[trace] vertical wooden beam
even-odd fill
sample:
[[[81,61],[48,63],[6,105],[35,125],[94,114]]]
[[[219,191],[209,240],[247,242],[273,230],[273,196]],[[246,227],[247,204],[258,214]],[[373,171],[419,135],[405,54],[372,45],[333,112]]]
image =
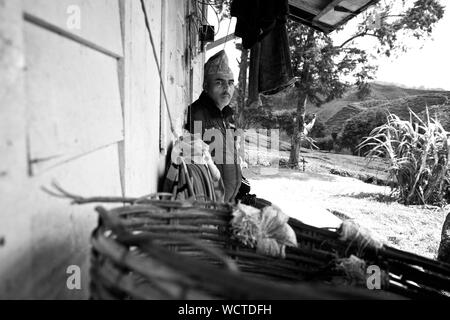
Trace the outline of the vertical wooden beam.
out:
[[[126,71],[125,55],[127,46],[126,42],[128,38],[127,28],[129,23],[129,0],[120,0],[119,3],[120,16],[121,24],[122,46],[123,50],[122,57],[118,62],[118,67],[119,79],[120,83],[119,85],[121,100],[122,110],[122,114],[124,133],[124,140],[125,138],[126,131],[127,129],[125,123],[125,105],[127,104],[125,101],[126,97],[125,92],[125,87],[127,83],[128,78],[126,78],[128,74]],[[122,196],[126,197],[126,191],[125,158],[125,141],[118,142],[119,162],[119,168]]]
[[[163,76],[163,83],[165,87],[167,82],[166,71],[167,71],[166,64],[166,44],[168,40],[167,37],[167,21],[168,3],[165,1],[161,1],[161,37],[160,60],[160,66],[161,72]],[[164,157],[167,153],[167,143],[168,119],[166,103],[167,103],[164,98],[162,87],[160,93],[160,127],[159,140],[160,152]]]

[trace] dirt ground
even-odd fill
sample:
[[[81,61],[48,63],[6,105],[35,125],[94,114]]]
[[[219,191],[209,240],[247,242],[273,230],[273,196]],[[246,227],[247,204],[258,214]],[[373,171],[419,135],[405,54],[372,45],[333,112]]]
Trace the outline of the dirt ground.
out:
[[[319,227],[338,227],[344,219],[353,219],[359,224],[371,230],[373,235],[388,245],[431,258],[436,257],[440,239],[442,226],[449,207],[444,208],[420,206],[405,206],[396,202],[390,195],[390,187],[366,183],[353,177],[345,177],[329,173],[331,169],[348,172],[355,176],[355,174],[373,175],[383,179],[387,179],[386,173],[382,170],[384,166],[382,162],[373,162],[368,164],[364,158],[312,151],[305,152],[301,154],[305,157],[305,171],[279,168],[276,172],[270,172],[262,166],[252,166],[244,170],[244,174],[250,181],[252,188],[251,192],[278,205],[287,214],[300,220],[305,223]]]

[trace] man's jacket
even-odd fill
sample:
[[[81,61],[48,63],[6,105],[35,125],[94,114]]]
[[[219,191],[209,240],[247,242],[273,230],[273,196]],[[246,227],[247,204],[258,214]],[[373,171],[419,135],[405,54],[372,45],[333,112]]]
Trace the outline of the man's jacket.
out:
[[[209,144],[212,157],[216,165],[220,172],[225,188],[225,202],[233,202],[239,190],[241,183],[242,175],[237,147],[235,140],[235,131],[230,123],[233,112],[231,108],[227,105],[221,112],[216,106],[214,102],[204,91],[199,98],[188,109],[188,115],[186,128],[190,133],[197,134],[201,134],[202,140]]]

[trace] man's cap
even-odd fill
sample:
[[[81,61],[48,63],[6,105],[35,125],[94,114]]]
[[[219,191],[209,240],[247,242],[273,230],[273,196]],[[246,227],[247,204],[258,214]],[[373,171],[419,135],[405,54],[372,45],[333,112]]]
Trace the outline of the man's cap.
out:
[[[221,50],[221,51],[212,56],[206,63],[204,68],[205,78],[206,76],[217,75],[223,75],[229,77],[234,77],[231,69],[229,66],[228,62],[228,58],[224,50]]]

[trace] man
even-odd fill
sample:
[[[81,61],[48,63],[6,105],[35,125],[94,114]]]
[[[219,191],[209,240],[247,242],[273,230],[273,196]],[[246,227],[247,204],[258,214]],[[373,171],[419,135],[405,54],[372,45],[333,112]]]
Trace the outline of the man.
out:
[[[237,147],[235,140],[235,131],[233,126],[230,122],[233,115],[233,111],[229,105],[233,96],[234,90],[234,76],[228,64],[228,58],[223,50],[209,59],[205,65],[204,70],[204,78],[203,91],[199,98],[188,109],[188,116],[186,128],[192,134],[199,134],[203,140],[210,145],[211,152],[214,162],[219,170],[225,189],[224,202],[233,202],[239,190],[241,183],[242,175]]]

